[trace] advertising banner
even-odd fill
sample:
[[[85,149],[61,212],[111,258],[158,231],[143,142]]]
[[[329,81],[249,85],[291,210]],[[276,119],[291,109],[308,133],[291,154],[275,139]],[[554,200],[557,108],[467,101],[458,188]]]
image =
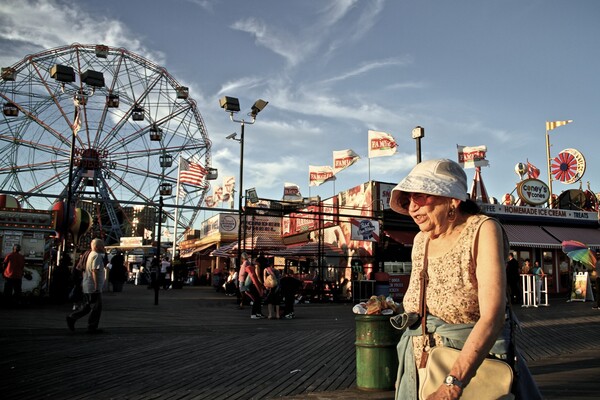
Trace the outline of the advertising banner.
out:
[[[593,293],[589,276],[588,272],[580,272],[578,273],[573,273],[572,288],[570,301],[594,301]]]
[[[379,221],[370,219],[350,218],[351,228],[351,240],[368,241],[378,242],[380,237],[380,226]]]

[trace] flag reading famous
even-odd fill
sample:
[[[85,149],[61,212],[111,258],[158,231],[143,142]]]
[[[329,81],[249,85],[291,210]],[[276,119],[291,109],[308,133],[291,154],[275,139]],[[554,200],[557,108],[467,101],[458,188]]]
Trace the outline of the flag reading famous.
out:
[[[328,181],[334,180],[336,179],[334,175],[333,170],[331,166],[309,166],[309,186],[319,186],[324,183]]]
[[[395,154],[397,149],[397,144],[394,138],[388,133],[370,130],[368,132],[368,158],[372,158],[386,156],[390,156]]]
[[[349,167],[359,160],[360,156],[350,149],[346,149],[348,150],[333,151],[333,171],[334,175],[343,170]]]

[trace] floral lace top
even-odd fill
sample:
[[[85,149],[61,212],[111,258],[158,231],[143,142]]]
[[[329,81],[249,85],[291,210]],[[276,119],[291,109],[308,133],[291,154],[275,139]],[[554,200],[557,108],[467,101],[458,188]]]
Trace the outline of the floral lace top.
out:
[[[475,259],[473,252],[474,242],[481,224],[490,217],[482,215],[474,215],[467,218],[466,225],[460,234],[456,244],[444,255],[440,257],[428,257],[428,271],[429,281],[426,292],[428,312],[448,323],[475,323],[480,317],[478,301],[478,284],[475,272],[476,268]],[[412,253],[412,271],[409,286],[403,301],[405,312],[419,312],[420,292],[420,275],[423,268],[423,260],[427,236],[420,232],[416,237]],[[413,339],[416,360],[418,365],[421,356],[422,342],[423,338],[420,336]],[[430,345],[441,345],[441,338],[434,333],[435,344]]]

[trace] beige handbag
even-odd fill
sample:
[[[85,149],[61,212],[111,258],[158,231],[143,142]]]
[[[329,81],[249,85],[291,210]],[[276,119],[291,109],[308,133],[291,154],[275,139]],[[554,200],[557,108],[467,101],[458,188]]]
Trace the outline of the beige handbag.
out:
[[[506,363],[500,360],[490,359],[486,358],[477,370],[476,375],[469,381],[468,385],[464,388],[461,396],[461,400],[475,400],[512,399],[515,397],[511,393],[513,374],[512,368]],[[433,347],[429,352],[426,366],[419,387],[419,399],[425,399],[439,388],[444,382],[459,355],[460,351],[449,347]]]
[[[420,309],[424,351],[421,360],[421,364],[418,369],[419,385],[419,400],[425,400],[441,386],[445,383],[445,379],[449,374],[460,353],[457,349],[440,346],[432,347],[429,351],[425,351],[428,337],[426,330],[426,290],[428,282],[427,260],[428,254],[428,241],[425,245],[423,270],[421,271],[420,294]],[[513,377],[513,372],[510,365],[500,360],[486,358],[478,368],[475,375],[463,389],[461,400],[495,400],[500,399],[504,400],[515,399],[511,392]]]

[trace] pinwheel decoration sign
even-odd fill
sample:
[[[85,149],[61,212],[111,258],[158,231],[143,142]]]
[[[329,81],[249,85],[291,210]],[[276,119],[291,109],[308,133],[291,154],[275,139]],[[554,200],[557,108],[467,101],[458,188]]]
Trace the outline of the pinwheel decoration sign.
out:
[[[576,149],[566,149],[557,154],[559,155],[552,160],[551,168],[551,172],[555,180],[559,181],[566,184],[571,184],[580,180],[585,172],[586,165],[584,156]]]

